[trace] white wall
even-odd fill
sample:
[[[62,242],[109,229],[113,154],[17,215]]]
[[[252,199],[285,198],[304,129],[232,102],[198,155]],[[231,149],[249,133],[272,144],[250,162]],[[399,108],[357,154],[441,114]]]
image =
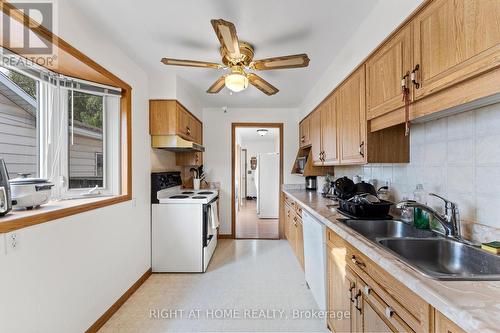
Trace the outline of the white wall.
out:
[[[300,108],[300,120],[310,112],[357,66],[415,9],[424,1],[422,0],[379,0],[377,4],[369,15],[363,20],[358,29],[350,38],[348,43],[340,49],[329,67],[325,69],[324,73],[305,97]]]
[[[83,17],[66,2],[60,1],[59,34],[67,41],[131,85],[133,89],[132,101],[133,105],[132,123],[133,141],[133,195],[136,200],[80,214],[20,230],[20,249],[6,256],[3,250],[4,237],[0,235],[0,332],[62,332],[83,332],[96,321],[150,266],[150,206],[149,202],[150,184],[149,178],[150,168],[150,141],[148,133],[148,81],[145,73],[120,50],[112,44],[112,40],[94,26],[92,22]]]
[[[252,156],[257,157],[261,153],[270,153],[279,152],[279,138],[269,138],[266,140],[256,139],[258,140],[243,139],[241,142],[241,148],[247,150],[247,159],[248,171],[252,171],[252,174],[247,173],[246,177],[247,183],[247,196],[257,197],[256,188],[254,174],[256,172],[251,170],[250,165],[250,160]]]
[[[298,147],[298,116],[297,109],[254,109],[250,108],[240,109],[229,108],[226,114],[220,108],[207,108],[203,110],[204,134],[204,144],[206,151],[204,158],[204,164],[208,181],[219,181],[221,185],[221,234],[231,234],[231,228],[230,194],[231,188],[231,124],[241,122],[259,122],[284,123],[284,183],[291,184],[295,183],[299,184],[303,183],[303,178],[290,173],[295,159]]]
[[[405,197],[413,198],[413,192],[417,184],[422,184],[427,192],[434,192],[458,203],[464,232],[467,236],[480,241],[492,241],[500,239],[500,198],[497,190],[500,185],[500,136],[498,130],[500,126],[500,104],[495,104],[464,113],[412,126],[410,150],[411,154],[411,164],[376,164],[359,167],[339,167],[335,169],[336,176],[360,174],[366,179],[376,179],[380,183],[388,180],[391,184],[393,198],[397,202]],[[429,197],[427,202],[442,212],[443,205],[441,200]]]

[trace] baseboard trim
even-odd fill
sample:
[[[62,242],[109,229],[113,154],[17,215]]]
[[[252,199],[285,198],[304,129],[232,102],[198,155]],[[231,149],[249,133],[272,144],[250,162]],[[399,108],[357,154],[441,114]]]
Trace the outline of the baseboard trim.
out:
[[[130,297],[134,293],[152,274],[152,269],[150,268],[112,305],[91,327],[86,330],[86,333],[96,333],[99,329],[103,327],[104,325],[118,310]]]
[[[234,237],[233,238],[232,234],[219,234],[218,237],[218,239],[233,239]]]

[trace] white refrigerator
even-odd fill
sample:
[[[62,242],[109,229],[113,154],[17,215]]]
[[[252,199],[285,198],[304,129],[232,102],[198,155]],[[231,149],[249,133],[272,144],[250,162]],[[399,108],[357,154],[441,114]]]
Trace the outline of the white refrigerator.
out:
[[[264,218],[275,219],[279,218],[279,184],[280,186],[279,177],[280,158],[279,153],[263,153],[258,155],[257,167],[255,176],[257,192],[257,213],[259,218]]]

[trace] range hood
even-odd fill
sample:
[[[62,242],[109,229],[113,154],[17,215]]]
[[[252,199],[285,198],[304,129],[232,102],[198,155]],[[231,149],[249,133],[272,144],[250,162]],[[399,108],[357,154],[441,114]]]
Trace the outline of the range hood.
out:
[[[181,137],[177,135],[162,135],[160,136],[151,136],[151,143],[153,148],[163,149],[176,152],[204,152],[205,148],[201,145],[191,141],[186,140]]]

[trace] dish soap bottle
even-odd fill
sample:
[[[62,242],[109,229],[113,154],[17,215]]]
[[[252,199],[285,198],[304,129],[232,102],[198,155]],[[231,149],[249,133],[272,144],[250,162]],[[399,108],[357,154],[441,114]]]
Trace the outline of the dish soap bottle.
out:
[[[429,214],[425,211],[420,208],[416,207],[414,209],[414,226],[418,229],[429,229]],[[418,184],[414,192],[414,200],[422,204],[427,204],[426,197],[426,192],[425,192],[422,184]]]

